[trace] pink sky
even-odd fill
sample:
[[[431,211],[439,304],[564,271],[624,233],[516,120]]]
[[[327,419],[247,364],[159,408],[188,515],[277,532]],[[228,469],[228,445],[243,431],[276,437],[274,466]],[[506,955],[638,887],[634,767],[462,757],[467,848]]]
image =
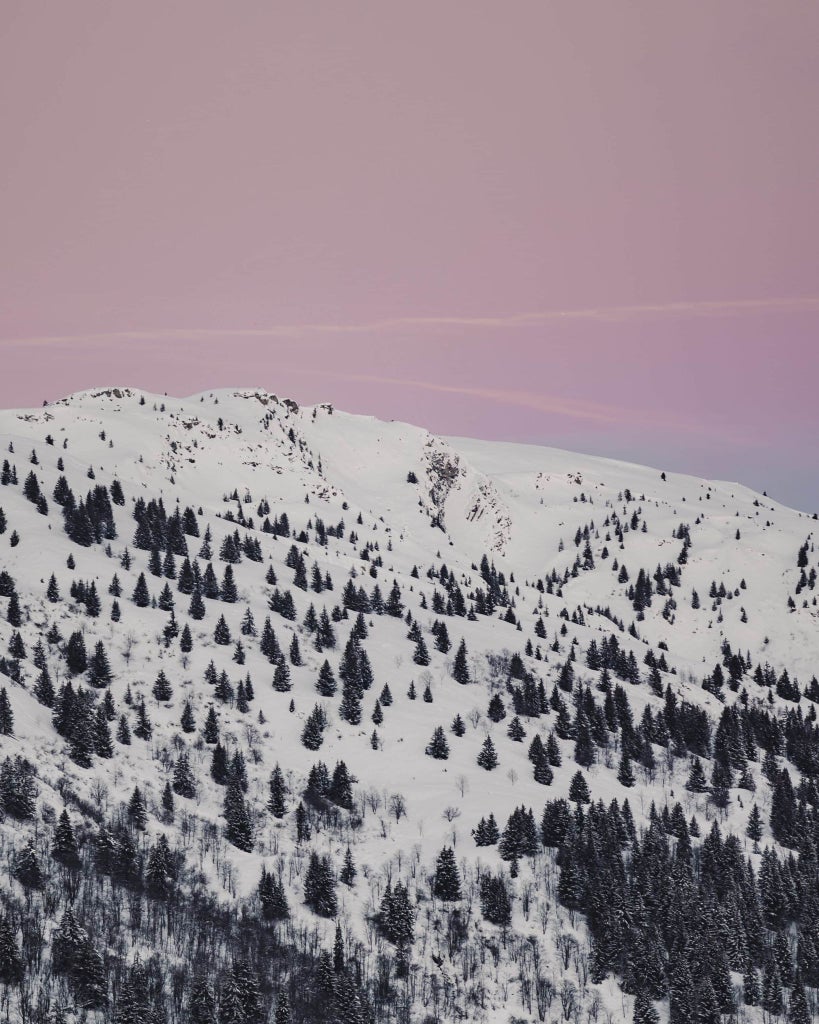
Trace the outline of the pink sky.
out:
[[[745,481],[810,510],[819,507],[819,345],[819,117],[819,5],[799,2],[517,2],[307,3],[42,3],[6,0],[0,20],[0,352],[0,405],[24,405],[102,383],[129,383],[178,394],[213,386],[260,385],[302,401],[331,400],[341,407],[423,423],[435,430],[552,443]]]

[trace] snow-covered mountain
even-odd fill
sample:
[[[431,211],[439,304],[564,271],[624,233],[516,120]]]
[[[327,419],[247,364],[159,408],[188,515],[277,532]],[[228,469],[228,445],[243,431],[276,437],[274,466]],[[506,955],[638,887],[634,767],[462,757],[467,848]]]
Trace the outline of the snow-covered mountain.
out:
[[[648,1020],[671,1009],[672,1020],[711,1020],[729,1001],[750,1020],[756,974],[767,1010],[775,1009],[775,972],[793,1012],[814,1005],[819,956],[804,908],[818,905],[807,872],[780,866],[797,850],[800,865],[816,855],[815,708],[819,637],[814,519],[742,487],[536,446],[436,437],[421,428],[297,404],[262,391],[214,391],[180,400],[113,388],[84,392],[35,410],[1,412],[0,643],[5,699],[0,699],[2,894],[0,973],[11,1020],[208,1020],[344,1020]],[[608,907],[593,905],[603,888],[587,849],[596,834],[605,849],[607,828],[620,829],[622,872],[661,834],[669,875],[680,874],[669,907],[686,884],[709,913],[659,930],[656,908],[630,875]],[[768,849],[800,898],[756,924],[755,899],[731,872],[754,894]],[[726,931],[737,946],[714,969],[697,961]],[[473,831],[492,814],[505,842],[477,845]],[[761,812],[761,838],[747,835],[753,805]],[[452,848],[461,899],[445,899],[452,876]],[[334,779],[329,794],[314,766],[321,760]],[[704,768],[706,791],[690,781],[694,762]],[[715,857],[727,865],[717,884],[707,872]],[[34,885],[24,866],[34,861],[45,879]],[[578,771],[590,790],[591,808],[576,787]],[[646,969],[648,936],[660,967]],[[787,797],[791,832],[779,821]]]

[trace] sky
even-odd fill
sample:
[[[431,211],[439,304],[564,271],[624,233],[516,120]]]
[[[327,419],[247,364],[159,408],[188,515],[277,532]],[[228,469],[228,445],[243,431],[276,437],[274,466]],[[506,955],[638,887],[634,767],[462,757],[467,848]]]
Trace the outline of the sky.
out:
[[[749,484],[804,510],[819,510],[819,205],[819,5],[793,0],[720,0],[682,4],[677,0],[560,0],[364,2],[107,2],[4,0],[0,19],[0,406],[28,406],[98,385],[127,384],[180,395],[220,386],[259,386],[306,403],[325,400],[352,411],[419,423],[441,433],[551,444]]]

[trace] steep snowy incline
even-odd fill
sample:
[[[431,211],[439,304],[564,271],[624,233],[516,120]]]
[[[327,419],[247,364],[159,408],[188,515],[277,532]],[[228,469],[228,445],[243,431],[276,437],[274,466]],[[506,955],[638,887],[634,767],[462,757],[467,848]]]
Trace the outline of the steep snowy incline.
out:
[[[811,764],[798,730],[812,727],[819,694],[819,623],[814,519],[744,488],[543,447],[437,437],[420,428],[296,403],[256,389],[226,389],[180,399],[113,387],[84,392],[36,410],[0,412],[0,682],[14,719],[8,730],[0,709],[0,853],[15,865],[25,840],[57,874],[36,895],[9,869],[0,890],[0,973],[4,911],[22,934],[34,900],[45,937],[42,984],[50,993],[57,927],[78,888],[51,852],[56,822],[66,808],[80,833],[80,872],[89,895],[75,904],[115,967],[105,1006],[115,1005],[135,949],[158,949],[156,915],[132,910],[127,943],[119,919],[121,895],[155,909],[148,869],[166,839],[178,860],[169,890],[177,901],[210,899],[234,913],[218,946],[193,919],[172,933],[154,991],[172,989],[171,967],[188,963],[187,932],[214,958],[211,983],[226,1005],[234,939],[268,982],[267,1003],[297,968],[275,959],[291,948],[307,963],[334,943],[335,916],[317,911],[305,884],[312,855],[327,856],[338,877],[349,849],[357,874],[337,887],[344,948],[359,968],[359,995],[386,1020],[509,1020],[510,1007],[534,1021],[537,990],[613,1022],[631,1020],[635,991],[617,963],[590,980],[591,936],[568,893],[553,835],[516,855],[476,842],[473,831],[491,812],[502,830],[513,810],[575,799],[578,771],[598,802],[627,808],[635,838],[665,804],[706,833],[714,822],[744,838],[752,802],[770,819],[776,783],[764,739],[778,732],[807,816]],[[236,931],[261,917],[258,888],[263,869],[280,879],[290,901],[265,954]],[[744,751],[733,746],[730,785],[720,786],[715,737],[734,708],[746,713]],[[139,864],[127,878],[95,874],[108,833],[133,844]],[[397,882],[406,885],[416,926],[403,941],[379,912]],[[432,886],[436,857],[450,846],[455,852],[464,898],[448,904]],[[315,792],[307,784],[318,762],[345,766],[351,789]],[[17,755],[36,765],[36,798],[27,817],[14,810],[13,792],[26,772]],[[306,1021],[320,1003],[312,966],[290,993]],[[506,923],[483,891],[489,876],[501,879],[513,905]],[[694,756],[705,765],[706,788],[686,788]],[[141,789],[148,819],[134,826],[133,788]],[[270,798],[275,765],[282,770],[281,807]],[[79,998],[62,965],[60,999]],[[761,855],[747,836],[741,854],[759,867]],[[763,825],[763,846],[779,849],[771,827]],[[178,785],[181,764],[191,770],[192,786]]]

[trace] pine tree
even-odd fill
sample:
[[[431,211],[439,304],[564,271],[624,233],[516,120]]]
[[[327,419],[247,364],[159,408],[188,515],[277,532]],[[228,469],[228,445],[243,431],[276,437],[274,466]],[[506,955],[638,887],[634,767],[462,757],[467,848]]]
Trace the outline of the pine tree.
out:
[[[460,884],[460,877],[454,854],[454,850],[450,847],[444,847],[439,854],[436,865],[436,869],[433,884],[433,892],[436,897],[442,900],[449,901],[460,900],[462,896]]]
[[[633,1024],[659,1024],[659,1014],[654,1005],[648,992],[642,989],[636,994],[633,1016]]]
[[[216,1009],[214,997],[206,977],[203,975],[199,975],[194,979],[188,1004],[188,1018],[192,1024],[212,1024],[216,1017]]]
[[[0,918],[0,981],[5,985],[17,985],[23,977],[23,963],[17,940],[17,930],[7,914],[2,914]]]
[[[458,682],[463,685],[469,684],[471,680],[468,666],[467,651],[464,638],[462,639],[455,656],[452,673],[454,679]]]
[[[150,603],[150,595],[144,573],[140,572],[136,586],[132,595],[132,601],[138,607],[148,607]]]
[[[571,781],[569,791],[569,799],[574,802],[579,806],[589,803],[591,798],[588,785],[582,772],[576,772]]]
[[[319,705],[315,705],[313,710],[306,720],[301,736],[301,742],[308,750],[316,750],[320,748],[323,742],[323,733],[326,721],[323,709]]]
[[[491,812],[488,819],[481,818],[479,823],[472,833],[475,840],[476,846],[488,846],[495,845],[499,839],[499,830],[493,814]]]
[[[422,635],[419,635],[417,640],[413,658],[414,663],[421,666],[426,666],[430,664],[430,658],[428,650]]]
[[[120,717],[116,734],[116,738],[119,743],[123,745],[131,745],[131,731],[126,717],[123,713]]]
[[[263,916],[267,921],[288,920],[290,914],[289,906],[282,881],[269,873],[263,868],[258,890]]]
[[[213,705],[210,705],[208,711],[203,732],[203,736],[206,743],[210,744],[214,744],[218,741],[219,733],[218,721],[216,715]]]
[[[234,781],[229,781],[226,790],[224,805],[224,814],[226,821],[226,837],[231,844],[246,852],[250,852],[253,848],[253,828],[240,785]]]
[[[331,918],[337,915],[337,902],[335,881],[328,857],[320,857],[314,850],[311,854],[304,885],[305,902],[313,911],[321,916]]]
[[[153,729],[146,708],[144,698],[141,698],[137,707],[137,723],[133,731],[135,736],[140,739],[147,741],[151,737]]]
[[[345,681],[343,688],[343,693],[342,700],[339,707],[339,716],[345,721],[352,725],[360,725],[362,716],[361,707],[360,693],[357,686]]]
[[[14,715],[9,700],[6,688],[2,687],[0,690],[0,735],[7,736],[14,736]]]
[[[54,835],[51,851],[53,858],[68,868],[77,868],[80,864],[79,849],[72,825],[65,808],[61,813]]]
[[[232,641],[230,630],[223,614],[221,615],[216,625],[214,632],[214,640],[216,644],[223,646],[228,646]]]
[[[449,746],[442,727],[438,726],[434,731],[431,739],[424,752],[435,759],[444,760],[448,759],[449,755]]]
[[[756,847],[763,834],[763,828],[762,817],[756,802],[752,806],[746,831],[748,838],[752,839]]]
[[[43,665],[34,688],[34,695],[40,704],[48,708],[53,708],[55,700],[55,691],[47,665]]]
[[[801,976],[797,971],[792,989],[788,1007],[787,1020],[789,1024],[811,1024],[811,1014],[809,1010],[804,986]]]
[[[318,692],[324,696],[331,697],[336,693],[337,685],[333,671],[327,660],[325,660],[321,667],[316,685]]]
[[[140,789],[137,785],[133,791],[129,800],[127,811],[129,821],[132,827],[138,831],[145,831],[147,827],[147,822],[148,818],[144,800]]]
[[[273,681],[273,689],[279,692],[287,692],[292,689],[292,685],[289,668],[283,657],[276,663]]]
[[[772,1016],[779,1016],[782,1011],[782,984],[779,969],[775,961],[771,957],[766,964],[764,969],[761,1002],[762,1008]]]
[[[14,855],[13,873],[15,878],[27,889],[38,889],[42,887],[44,879],[37,855],[33,839],[29,837],[22,848]]]
[[[180,721],[183,732],[190,734],[195,731],[196,724],[192,706],[189,700],[186,699]]]
[[[286,807],[285,798],[286,790],[283,776],[279,765],[277,762],[270,776],[269,785],[270,794],[267,806],[270,812],[275,818],[279,819],[283,818],[286,812]]]
[[[506,718],[506,711],[504,703],[499,693],[495,693],[490,700],[488,707],[487,714],[491,721],[498,723]]]
[[[634,786],[636,780],[634,774],[628,752],[624,746],[622,752],[617,777],[619,782],[626,788],[630,788]]]
[[[160,670],[152,689],[152,693],[156,700],[163,703],[171,700],[172,696],[172,687],[164,671]]]
[[[229,775],[229,766],[227,753],[224,747],[218,739],[213,749],[210,768],[210,774],[213,781],[220,785],[226,785]]]
[[[114,756],[114,751],[111,736],[107,712],[104,704],[100,704],[97,708],[94,719],[94,751],[97,756],[108,760]]]
[[[691,792],[698,793],[705,793],[708,789],[708,785],[701,762],[696,756],[692,760],[688,779],[684,787]]]
[[[283,991],[278,994],[275,1015],[275,1024],[290,1024],[291,1019],[290,1012],[290,1004],[286,993]]]
[[[195,783],[187,753],[183,752],[180,755],[175,764],[172,784],[173,792],[184,798],[193,798],[196,793]]]
[[[498,764],[498,757],[493,743],[491,737],[487,736],[478,755],[477,761],[478,765],[488,771],[493,770]]]
[[[480,890],[481,912],[485,919],[491,923],[506,928],[511,922],[511,903],[507,889],[503,879],[499,876],[484,875],[481,879]]]
[[[353,886],[357,872],[349,845],[346,849],[343,867],[340,873],[340,881],[349,887]]]
[[[353,805],[352,780],[344,761],[340,761],[336,764],[327,792],[328,798],[336,805],[347,810],[351,810]]]

